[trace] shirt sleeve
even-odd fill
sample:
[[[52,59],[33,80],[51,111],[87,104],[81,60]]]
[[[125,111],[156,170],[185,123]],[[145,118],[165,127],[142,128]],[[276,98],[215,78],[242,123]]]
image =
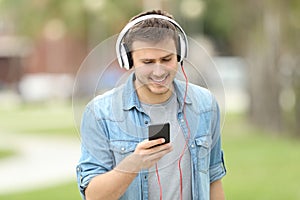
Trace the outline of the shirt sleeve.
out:
[[[87,107],[83,115],[82,120],[80,131],[81,133],[81,156],[76,170],[77,172],[77,181],[80,193],[81,193],[82,199],[85,199],[85,190],[88,185],[93,178],[98,175],[105,173],[113,168],[113,157],[109,147],[109,145],[104,129],[102,122],[98,119],[92,106]]]
[[[216,101],[214,99],[214,107],[213,118],[211,126],[212,132],[212,146],[210,160],[210,166],[209,170],[210,176],[210,181],[211,183],[215,181],[220,179],[226,175],[226,170],[224,161],[223,152],[221,148],[221,143],[220,124],[220,113],[218,105]]]

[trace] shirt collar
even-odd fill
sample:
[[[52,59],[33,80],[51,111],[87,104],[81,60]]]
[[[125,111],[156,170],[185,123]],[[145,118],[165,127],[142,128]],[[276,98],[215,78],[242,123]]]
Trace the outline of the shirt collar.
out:
[[[135,74],[133,73],[131,74],[130,74],[124,86],[122,102],[123,102],[123,109],[125,110],[129,110],[135,107],[139,110],[141,110],[141,104],[138,98],[134,84],[135,78]],[[186,87],[186,83],[182,81],[176,79],[175,78],[173,82],[175,91],[177,98],[177,100],[179,104],[179,111],[182,111],[183,109],[183,104]],[[185,100],[185,104],[190,104],[192,103],[188,93],[186,98]]]
[[[142,108],[141,107],[140,102],[137,95],[136,90],[134,85],[135,75],[133,72],[132,74],[130,74],[124,86],[123,95],[122,102],[123,100],[123,109],[125,110],[129,110],[134,107],[135,107],[138,109]]]
[[[184,100],[184,98],[186,90],[186,84],[188,84],[188,83],[181,81],[177,79],[174,79],[173,84],[174,82],[174,88],[177,96],[177,100],[179,105],[179,112],[182,112],[183,110],[184,103],[185,104],[192,104],[191,97],[190,99],[189,94],[191,93],[187,92],[187,95],[185,99],[185,103]]]

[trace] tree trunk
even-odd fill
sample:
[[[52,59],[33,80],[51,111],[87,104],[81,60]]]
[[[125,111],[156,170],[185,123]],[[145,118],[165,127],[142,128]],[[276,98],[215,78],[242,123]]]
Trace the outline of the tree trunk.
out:
[[[263,22],[254,34],[255,40],[250,39],[251,43],[248,49],[248,56],[247,56],[250,66],[250,94],[251,100],[250,109],[250,117],[253,122],[264,128],[271,129],[276,132],[281,129],[281,112],[279,104],[279,98],[280,88],[279,84],[278,61],[280,53],[280,33],[279,24],[280,26],[279,17],[276,13],[271,10],[264,10]]]

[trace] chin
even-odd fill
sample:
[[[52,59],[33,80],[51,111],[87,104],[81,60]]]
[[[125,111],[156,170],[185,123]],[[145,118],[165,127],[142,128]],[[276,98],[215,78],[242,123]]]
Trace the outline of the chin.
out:
[[[165,94],[170,90],[168,88],[164,86],[160,86],[159,88],[155,87],[150,87],[149,89],[153,94],[160,95]]]

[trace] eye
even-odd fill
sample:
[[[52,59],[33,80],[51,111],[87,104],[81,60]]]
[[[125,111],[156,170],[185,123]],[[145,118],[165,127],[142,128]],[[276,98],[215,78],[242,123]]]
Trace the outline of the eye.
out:
[[[143,60],[143,64],[152,64],[154,62],[151,60]]]
[[[168,62],[172,60],[172,57],[167,57],[169,58],[164,58],[163,57],[162,62]]]

